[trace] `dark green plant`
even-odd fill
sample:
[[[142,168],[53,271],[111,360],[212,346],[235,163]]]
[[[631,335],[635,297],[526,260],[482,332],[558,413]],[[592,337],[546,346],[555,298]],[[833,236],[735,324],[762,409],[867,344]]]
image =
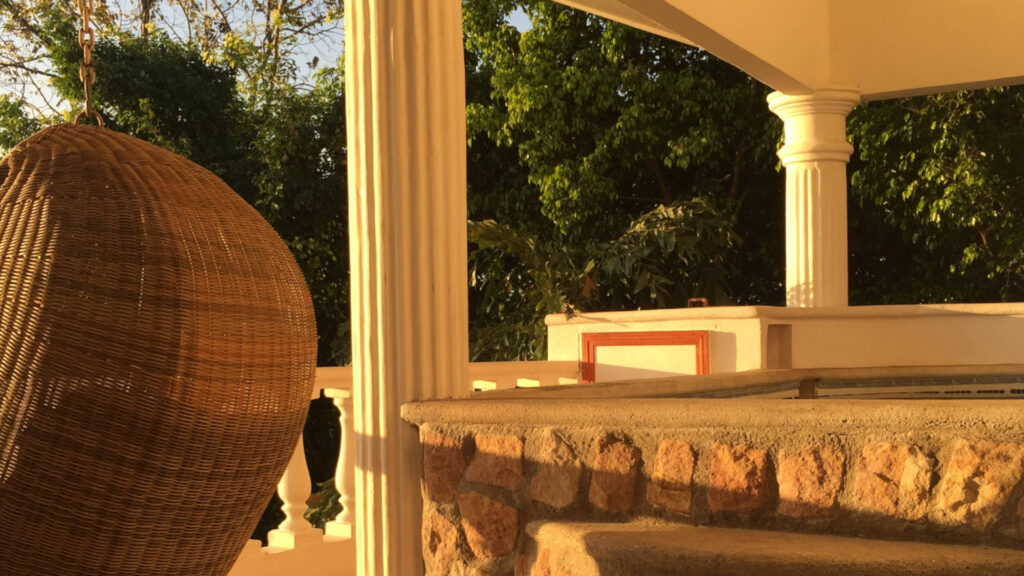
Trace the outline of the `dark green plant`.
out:
[[[334,478],[317,483],[314,493],[310,500],[310,506],[304,515],[305,519],[316,528],[324,528],[327,522],[334,520],[342,510],[340,503],[340,496],[335,487]]]
[[[730,219],[719,214],[707,202],[697,199],[658,207],[637,217],[619,237],[581,247],[558,241],[542,241],[491,220],[469,223],[469,240],[475,248],[470,255],[470,279],[472,290],[480,305],[471,341],[471,358],[492,360],[539,359],[545,358],[546,334],[544,315],[555,313],[573,314],[578,311],[676,307],[685,306],[690,297],[708,297],[712,303],[723,303],[729,268],[728,254],[737,248],[739,241]]]

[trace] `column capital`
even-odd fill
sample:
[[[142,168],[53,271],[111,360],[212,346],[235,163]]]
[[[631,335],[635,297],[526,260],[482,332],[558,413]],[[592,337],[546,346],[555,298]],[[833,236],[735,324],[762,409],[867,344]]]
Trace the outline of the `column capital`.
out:
[[[785,133],[785,144],[778,153],[783,165],[787,166],[794,163],[814,161],[831,161],[847,162],[853,150],[846,138],[846,117],[861,101],[860,92],[845,88],[827,88],[804,94],[787,94],[773,91],[767,98],[769,109],[784,121]]]

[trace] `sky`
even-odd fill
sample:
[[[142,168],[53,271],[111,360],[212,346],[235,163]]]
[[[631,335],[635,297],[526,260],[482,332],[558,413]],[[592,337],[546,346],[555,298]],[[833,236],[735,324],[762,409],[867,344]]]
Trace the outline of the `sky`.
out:
[[[519,30],[522,31],[529,30],[532,26],[526,14],[521,9],[517,8],[511,15],[508,20],[513,25]]]

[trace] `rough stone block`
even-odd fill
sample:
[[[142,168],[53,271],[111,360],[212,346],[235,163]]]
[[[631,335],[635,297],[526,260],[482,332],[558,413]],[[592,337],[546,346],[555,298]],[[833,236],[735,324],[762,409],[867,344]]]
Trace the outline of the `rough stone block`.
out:
[[[423,555],[428,574],[432,573],[442,575],[449,574],[456,556],[458,533],[456,526],[437,511],[433,510],[425,514],[422,527],[422,541]]]
[[[470,463],[465,472],[466,481],[485,483],[515,491],[520,487],[523,481],[523,442],[518,436],[510,436],[477,435],[475,439],[476,451]]]
[[[690,444],[681,440],[667,439],[660,442],[655,460],[654,471],[647,489],[647,499],[652,505],[676,513],[687,514],[691,512],[692,481],[695,462],[694,450]]]
[[[550,561],[550,551],[545,548],[539,551],[537,559],[533,566],[530,576],[551,576]]]
[[[715,512],[747,512],[761,509],[764,505],[767,468],[767,453],[763,450],[754,449],[744,444],[734,445],[716,443],[713,447],[708,496],[709,507]]]
[[[592,505],[604,511],[618,513],[627,512],[632,506],[641,454],[640,449],[611,435],[603,435],[596,440],[594,462],[589,494],[589,499]]]
[[[977,530],[985,530],[998,518],[1009,498],[1019,483],[1024,472],[1024,446],[1017,444],[996,444],[985,441],[971,442],[964,439],[957,439],[952,446],[949,459],[936,490],[935,508],[931,516],[933,521],[949,525],[965,524]]]
[[[910,520],[918,520],[926,515],[935,461],[916,446],[877,442],[865,446],[862,450],[857,465],[854,495],[856,506],[862,510],[896,516]]]
[[[820,517],[826,515],[835,507],[842,484],[845,458],[841,451],[831,446],[806,446],[797,451],[784,450],[780,453],[777,474],[779,493],[778,514],[798,518]]]
[[[559,509],[572,505],[576,501],[582,471],[580,463],[569,444],[553,431],[547,430],[540,436],[539,444],[534,451],[538,464],[536,473],[532,477],[529,488],[529,495],[531,499]]]
[[[550,553],[548,549],[543,549],[539,552],[538,557],[529,576],[572,576],[572,572],[563,565],[553,566],[550,560]]]
[[[517,556],[514,566],[514,570],[513,572],[514,576],[530,576],[529,557],[527,554],[521,553]]]
[[[457,495],[457,503],[467,541],[476,558],[493,558],[505,555],[514,550],[518,529],[518,514],[515,508],[505,505],[477,492],[474,491]]]
[[[423,446],[423,478],[427,495],[430,499],[441,502],[450,502],[454,500],[458,484],[462,476],[465,466],[463,454],[464,438],[457,438],[426,429],[421,434],[421,442]]]

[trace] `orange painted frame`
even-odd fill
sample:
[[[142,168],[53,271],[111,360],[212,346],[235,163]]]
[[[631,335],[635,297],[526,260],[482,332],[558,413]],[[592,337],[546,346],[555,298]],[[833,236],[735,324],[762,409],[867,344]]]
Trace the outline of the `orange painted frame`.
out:
[[[696,349],[696,367],[698,375],[708,374],[709,368],[709,331],[651,331],[649,332],[613,332],[585,333],[581,334],[582,347],[581,374],[583,383],[594,382],[596,374],[596,347],[601,346],[681,345],[693,345]]]

